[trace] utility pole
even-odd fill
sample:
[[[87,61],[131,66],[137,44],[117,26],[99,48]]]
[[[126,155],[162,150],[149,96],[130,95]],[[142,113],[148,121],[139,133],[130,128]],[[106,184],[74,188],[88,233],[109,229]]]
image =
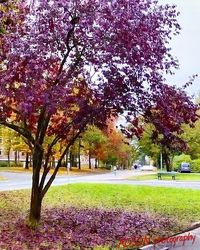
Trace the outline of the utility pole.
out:
[[[161,146],[160,157],[160,166],[162,172],[163,166],[163,161],[162,152],[162,148]]]

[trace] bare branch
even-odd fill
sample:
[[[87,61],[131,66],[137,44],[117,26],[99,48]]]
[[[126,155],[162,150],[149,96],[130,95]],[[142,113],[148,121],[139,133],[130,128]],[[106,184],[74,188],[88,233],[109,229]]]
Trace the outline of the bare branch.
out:
[[[72,22],[72,26],[73,25],[71,29],[69,31],[66,38],[66,42],[65,43],[67,47],[67,51],[64,56],[61,63],[60,67],[58,71],[57,78],[55,82],[56,85],[58,82],[58,78],[62,72],[64,65],[65,64],[70,53],[73,49],[75,46],[75,45],[71,47],[70,46],[70,40],[72,36],[75,29],[75,27],[76,23],[74,22]]]

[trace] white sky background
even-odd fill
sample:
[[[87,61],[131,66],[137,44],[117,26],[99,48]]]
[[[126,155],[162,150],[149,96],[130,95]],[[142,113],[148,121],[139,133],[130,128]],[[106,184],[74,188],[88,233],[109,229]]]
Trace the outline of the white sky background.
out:
[[[178,18],[178,21],[182,28],[180,35],[174,36],[171,41],[170,45],[172,49],[172,54],[177,57],[179,61],[180,69],[175,71],[175,75],[169,76],[167,77],[167,81],[178,86],[182,86],[186,82],[188,81],[189,77],[195,74],[199,75],[196,79],[192,86],[188,87],[186,90],[189,95],[196,95],[196,96],[200,93],[200,0],[157,0],[161,4],[173,4],[177,5],[177,10],[181,12]]]

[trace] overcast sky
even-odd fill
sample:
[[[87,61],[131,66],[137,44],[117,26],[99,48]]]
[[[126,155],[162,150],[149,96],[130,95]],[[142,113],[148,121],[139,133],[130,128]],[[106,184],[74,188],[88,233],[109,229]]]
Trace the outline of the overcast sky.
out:
[[[162,4],[165,3],[173,4],[177,5],[177,10],[181,13],[178,19],[180,24],[182,28],[181,33],[179,36],[173,38],[172,42],[171,40],[172,54],[175,55],[179,60],[180,68],[174,75],[167,78],[171,83],[180,86],[188,80],[191,75],[195,74],[199,74],[199,77],[195,81],[192,86],[187,89],[188,94],[193,95],[197,95],[200,91],[200,0],[158,0],[158,2]]]

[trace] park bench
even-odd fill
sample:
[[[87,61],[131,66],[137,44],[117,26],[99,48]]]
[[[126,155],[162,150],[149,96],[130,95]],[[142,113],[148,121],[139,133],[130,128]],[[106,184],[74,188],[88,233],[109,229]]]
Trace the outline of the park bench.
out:
[[[159,172],[157,173],[158,179],[159,180],[163,179],[162,178],[162,176],[171,176],[173,181],[174,179],[175,181],[175,178],[177,174],[177,172]]]

